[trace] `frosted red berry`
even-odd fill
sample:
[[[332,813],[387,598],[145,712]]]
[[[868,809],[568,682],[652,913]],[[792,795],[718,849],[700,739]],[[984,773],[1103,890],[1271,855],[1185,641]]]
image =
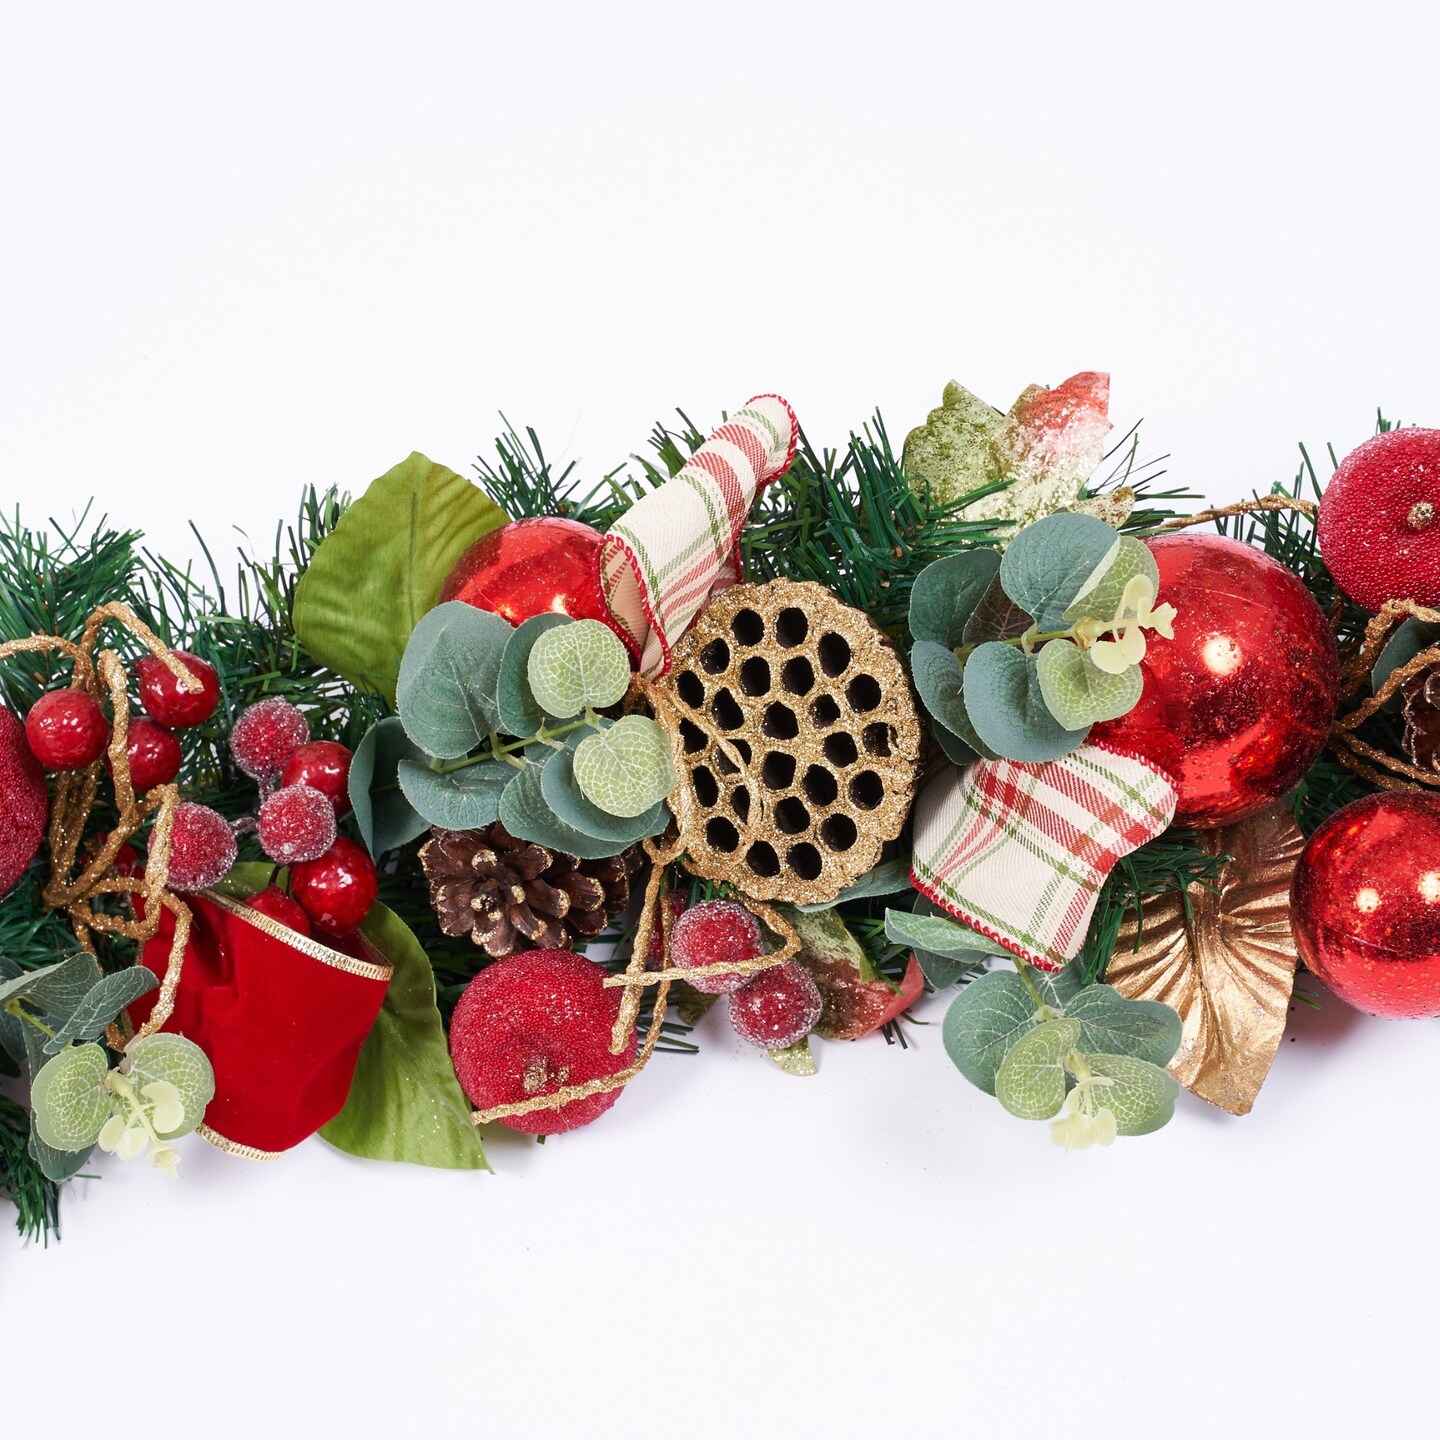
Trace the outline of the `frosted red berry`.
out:
[[[257,831],[260,845],[270,859],[281,865],[316,860],[329,851],[336,839],[336,819],[331,799],[319,790],[304,784],[284,786],[266,798],[259,811]]]
[[[1348,455],[1329,482],[1321,500],[1317,534],[1323,560],[1341,589],[1355,602],[1377,612],[1388,599],[1410,599],[1424,606],[1440,605],[1440,430],[1407,428],[1376,435]]]
[[[263,782],[275,780],[282,774],[295,751],[309,739],[309,726],[303,714],[289,702],[276,696],[247,707],[236,720],[230,736],[230,750],[239,768],[254,779]]]
[[[228,823],[214,809],[192,802],[184,802],[177,807],[172,824],[168,884],[172,889],[187,892],[203,890],[218,883],[229,871],[235,862],[237,850],[235,838]]]
[[[320,740],[302,744],[293,752],[281,776],[282,786],[304,784],[322,792],[331,800],[336,817],[341,817],[351,809],[348,786],[352,754],[349,748],[337,742]]]
[[[139,795],[156,786],[169,783],[179,774],[182,758],[179,741],[170,729],[142,717],[132,717],[129,722],[126,748],[132,788]],[[107,756],[106,768],[113,771]]]
[[[110,729],[100,705],[87,691],[76,689],[50,691],[40,697],[28,712],[25,723],[26,737],[30,750],[44,768],[52,770],[83,769],[98,759],[106,748],[110,735]]]
[[[734,901],[718,900],[705,902],[686,909],[672,927],[670,937],[670,956],[672,964],[685,970],[710,964],[744,962],[758,957],[764,952],[764,937],[759,923],[749,910]],[[709,994],[731,993],[750,977],[742,973],[695,978],[687,981],[696,989]]]
[[[249,908],[308,938],[312,932],[309,918],[302,907],[293,899],[276,886],[270,886],[245,902]]]
[[[202,724],[212,716],[218,705],[220,694],[218,675],[211,665],[185,650],[174,650],[173,655],[201,684],[200,691],[190,691],[159,657],[146,654],[133,663],[141,702],[148,715],[161,724],[174,728],[188,728]]]
[[[298,863],[291,868],[290,877],[291,892],[309,916],[316,930],[335,939],[346,939],[360,929],[376,898],[378,883],[375,866],[363,847],[346,837],[339,837],[325,854],[315,860]]]
[[[730,995],[729,1010],[732,1026],[743,1040],[765,1049],[784,1049],[807,1036],[820,1018],[823,1003],[821,993],[809,973],[798,963],[790,962],[758,972]]]
[[[620,1008],[621,990],[604,986],[607,973],[599,964],[568,951],[545,949],[514,954],[487,967],[467,987],[455,1009],[451,1029],[451,1052],[459,1082],[472,1103],[482,1109],[520,1102],[617,1073],[632,1064],[637,1049],[634,1030],[619,1055],[610,1053],[612,1030]],[[559,1105],[503,1119],[499,1123],[523,1133],[548,1135],[568,1132],[594,1121],[617,1101],[620,1087]]]
[[[8,710],[0,708],[0,898],[9,892],[24,873],[39,850],[48,817],[48,792],[42,768],[30,750],[23,724]]]

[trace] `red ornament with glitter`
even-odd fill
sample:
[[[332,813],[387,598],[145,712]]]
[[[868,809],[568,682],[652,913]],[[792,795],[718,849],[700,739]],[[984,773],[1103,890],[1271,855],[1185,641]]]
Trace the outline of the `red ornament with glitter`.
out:
[[[598,531],[576,521],[555,517],[539,517],[514,521],[484,535],[464,552],[441,588],[441,602],[458,600],[500,616],[514,626],[541,613],[564,614],[573,619],[609,620],[598,581],[598,553],[602,538]]]
[[[10,711],[0,707],[0,897],[4,896],[16,883],[37,854],[44,835],[48,814],[48,792],[42,768],[30,750],[23,725]]]
[[[1321,499],[1317,534],[1322,558],[1341,589],[1363,607],[1377,612],[1387,600],[1412,600],[1424,606],[1440,606],[1440,429],[1396,429],[1371,438],[1347,456],[1331,479]]]
[[[1122,718],[1093,726],[1090,740],[1138,755],[1165,770],[1179,789],[1174,824],[1203,828],[1233,823],[1256,813],[1294,786],[1323,751],[1336,710],[1340,681],[1336,647],[1324,615],[1303,582],[1293,572],[1256,549],[1220,536],[1179,534],[1147,541],[1160,569],[1159,600],[1176,606],[1173,641],[1151,633],[1141,668],[1144,686],[1140,702]]]
[[[1394,1019],[1440,1016],[1440,797],[1428,794],[1385,792],[1354,801],[1329,818],[1311,837],[1297,865],[1291,888],[1291,919],[1300,958],[1339,998],[1358,1009]]]

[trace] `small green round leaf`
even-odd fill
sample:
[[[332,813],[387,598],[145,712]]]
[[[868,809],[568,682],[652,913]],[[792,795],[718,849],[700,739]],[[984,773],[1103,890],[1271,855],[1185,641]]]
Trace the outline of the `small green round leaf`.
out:
[[[1086,1057],[1094,1075],[1111,1079],[1113,1084],[1094,1086],[1091,1093],[1095,1106],[1111,1111],[1115,1116],[1119,1136],[1134,1136],[1147,1134],[1164,1126],[1172,1117],[1180,1086],[1167,1071],[1149,1062],[1126,1055],[1094,1054]]]
[[[104,1083],[109,1069],[104,1051],[98,1044],[90,1043],[66,1049],[44,1064],[35,1077],[32,1089],[32,1101],[36,1130],[42,1140],[57,1150],[78,1151],[93,1145],[115,1108],[115,1098]]]
[[[1138,666],[1131,666],[1117,674],[1110,674],[1095,665],[1088,655],[1067,639],[1056,639],[1045,645],[1036,658],[1037,678],[1045,705],[1060,726],[1067,730],[1082,730],[1095,723],[1118,718],[1131,710],[1142,697],[1143,679]]]
[[[676,782],[672,751],[668,737],[656,722],[644,716],[627,716],[605,731],[588,736],[575,750],[573,765],[574,777],[586,799],[606,813],[625,818],[639,816],[670,794]]]
[[[995,642],[980,645],[966,660],[963,679],[965,709],[980,741],[994,753],[1010,760],[1038,763],[1057,759],[1077,748],[1085,739],[1089,727],[1067,728],[1051,712],[1041,691],[1035,656],[1026,656],[1019,648]]]
[[[1068,1086],[1063,1061],[1078,1042],[1083,1029],[1078,1020],[1056,1019],[1042,1023],[1020,1037],[1010,1048],[996,1075],[995,1094],[1007,1111],[1023,1119],[1042,1120],[1054,1116],[1064,1102]]]
[[[148,1084],[163,1082],[173,1086],[184,1112],[181,1124],[173,1130],[156,1132],[164,1139],[172,1139],[190,1133],[202,1122],[205,1108],[213,1097],[215,1087],[213,1070],[208,1059],[199,1047],[184,1037],[168,1034],[154,1034],[132,1040],[126,1050],[125,1071],[137,1090],[144,1096]]]
[[[631,674],[628,654],[616,634],[600,621],[580,620],[544,631],[535,641],[527,661],[527,675],[532,696],[544,712],[564,720],[578,715],[587,707],[602,708],[619,702],[629,686]]]
[[[1131,536],[1118,537],[1112,550],[1097,566],[1065,613],[1065,618],[1073,621],[1083,616],[1107,620],[1112,618],[1120,605],[1127,584],[1135,575],[1146,575],[1151,582],[1152,596],[1159,588],[1158,565],[1151,551],[1142,541]]]

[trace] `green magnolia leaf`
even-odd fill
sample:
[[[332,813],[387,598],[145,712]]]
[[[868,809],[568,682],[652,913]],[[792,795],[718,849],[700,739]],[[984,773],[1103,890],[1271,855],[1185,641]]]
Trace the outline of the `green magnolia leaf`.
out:
[[[1063,1060],[1077,1044],[1081,1033],[1080,1021],[1065,1018],[1044,1021],[1018,1038],[1008,1051],[995,1076],[995,1096],[1006,1110],[1022,1119],[1041,1120],[1054,1116],[1064,1102],[1068,1087]]]
[[[574,752],[573,771],[584,797],[610,815],[628,818],[642,815],[670,794],[676,782],[671,744],[663,729],[648,717],[633,715],[617,721],[611,728],[585,737]]]
[[[629,656],[618,636],[606,625],[596,620],[578,620],[548,629],[536,638],[528,657],[527,674],[533,698],[545,712],[565,720],[579,715],[587,708],[599,709],[615,704],[626,694],[631,678]]]
[[[499,725],[497,691],[500,666],[506,645],[514,631],[504,619],[455,600],[436,607],[419,622],[405,651],[399,674],[396,703],[407,736],[427,753],[442,760],[457,759],[476,749]]]
[[[1118,674],[1110,674],[1097,667],[1089,656],[1069,640],[1057,639],[1046,644],[1036,655],[1036,673],[1042,697],[1053,718],[1066,730],[1083,731],[1092,724],[1117,718],[1129,712],[1141,699],[1143,680],[1139,666],[1131,666]]]
[[[33,1111],[31,1117],[31,1132],[28,1145],[29,1153],[46,1178],[56,1184],[63,1184],[81,1171],[93,1152],[93,1146],[87,1145],[76,1151],[65,1151],[47,1144],[39,1135]]]
[[[1440,643],[1440,624],[1424,622],[1410,616],[1402,622],[1387,639],[1371,672],[1372,691],[1378,692],[1394,670],[1407,663],[1422,651]],[[1403,696],[1397,692],[1384,704],[1387,711],[1399,711],[1403,704]]]
[[[944,388],[942,405],[930,412],[925,424],[912,430],[906,438],[903,454],[904,469],[913,486],[924,485],[942,504],[957,500],[988,480],[993,466],[993,449],[1006,423],[1006,417],[953,380]]]
[[[613,853],[617,854],[643,839],[661,833],[669,822],[670,813],[664,801],[659,801],[636,817],[622,818],[601,809],[586,798],[574,773],[575,754],[584,737],[576,735],[544,765],[541,774],[542,796],[555,815],[567,825],[613,846]]]
[[[789,1075],[800,1077],[814,1076],[818,1069],[814,1055],[809,1043],[809,1038],[805,1037],[791,1046],[783,1049],[772,1049],[765,1052],[768,1057],[776,1066]]]
[[[1053,715],[1045,701],[1039,682],[1036,659],[1016,647],[993,642],[980,645],[968,658],[964,670],[965,707],[979,740],[997,755],[1019,762],[1041,762],[1057,759],[1081,745],[1089,728],[1068,729]]]
[[[143,1094],[145,1086],[159,1081],[175,1086],[185,1117],[176,1128],[158,1133],[162,1139],[174,1139],[190,1133],[202,1122],[205,1110],[214,1095],[215,1079],[210,1062],[198,1045],[180,1035],[159,1033],[135,1038],[127,1045],[122,1068],[136,1089]]]
[[[1087,1053],[1092,1051],[1125,1055],[1159,1066],[1167,1066],[1181,1044],[1182,1024],[1176,1010],[1160,1002],[1128,1000],[1109,985],[1093,984],[1060,1004],[1067,1018],[1078,1020],[1083,1028],[1077,1048]]]
[[[46,1042],[44,1049],[47,1054],[56,1055],[73,1041],[89,1041],[97,1039],[122,1010],[157,986],[159,981],[155,973],[143,965],[134,965],[104,977],[89,990],[54,1036]]]
[[[1140,540],[1132,536],[1119,536],[1108,556],[1099,563],[1065,612],[1065,618],[1072,622],[1084,616],[1107,620],[1111,619],[1120,607],[1126,585],[1137,575],[1145,575],[1150,580],[1153,594],[1159,590],[1158,565],[1150,549]]]
[[[374,858],[409,842],[425,832],[428,823],[413,807],[400,787],[398,770],[402,760],[424,765],[429,757],[409,739],[399,718],[391,715],[370,728],[353,754],[349,776],[349,798],[362,840]]]
[[[507,517],[479,487],[417,452],[372,483],[348,509],[315,552],[298,583],[292,621],[301,641],[314,658],[362,689],[376,690],[394,705],[398,668],[409,638],[420,620],[435,606],[444,581],[464,550],[477,539],[506,522]]]
[[[961,990],[948,1009],[942,1027],[942,1038],[947,1054],[966,1079],[987,1093],[995,1094],[997,1073],[1011,1047],[1038,1023],[1037,1004],[1019,975],[1013,971],[995,970],[975,978]]]
[[[478,829],[493,823],[498,818],[500,797],[518,770],[501,760],[482,761],[447,773],[436,772],[424,764],[402,759],[397,777],[405,799],[425,824],[454,830]]]
[[[1061,512],[1041,519],[1017,532],[1004,553],[999,576],[1008,597],[1033,616],[1041,633],[1067,630],[1069,624],[1064,613],[1116,547],[1118,536],[1112,528],[1092,516]]]
[[[528,670],[531,654],[538,640],[548,631],[571,623],[566,615],[547,612],[528,618],[514,631],[506,645],[499,673],[497,694],[501,732],[518,737],[528,737],[537,734],[543,726],[554,727],[560,718],[548,714],[537,701],[530,685]]]
[[[860,879],[842,891],[832,901],[796,906],[801,913],[810,914],[819,913],[856,900],[907,892],[911,889],[909,856],[903,856],[882,862]]]
[[[1094,1075],[1111,1079],[1114,1084],[1094,1086],[1090,1093],[1096,1106],[1115,1114],[1117,1133],[1122,1136],[1136,1136],[1150,1133],[1162,1127],[1172,1118],[1180,1086],[1167,1071],[1152,1063],[1126,1055],[1089,1054],[1086,1059]]]
[[[926,639],[915,642],[911,655],[912,678],[923,705],[936,724],[948,731],[970,750],[990,758],[997,757],[978,735],[968,713],[964,688],[963,672],[954,652],[945,646]]]
[[[66,1048],[45,1063],[34,1076],[31,1096],[37,1136],[47,1145],[62,1151],[79,1151],[92,1146],[115,1108],[115,1097],[106,1085],[109,1068],[103,1047],[93,1043]]]
[[[966,626],[1000,569],[1000,555],[995,549],[981,548],[948,555],[927,565],[914,580],[909,609],[909,628],[913,638],[952,648],[962,643]]]
[[[501,797],[498,818],[508,831],[518,838],[585,859],[605,858],[615,853],[612,844],[581,832],[558,818],[544,799],[542,784],[543,763],[527,762],[525,768],[517,772]]]
[[[1033,617],[1014,603],[1006,593],[998,572],[990,582],[975,611],[965,625],[962,640],[965,645],[977,645],[987,641],[1020,638],[1034,625]]]
[[[363,933],[395,968],[382,1008],[363,1046],[345,1108],[318,1132],[328,1143],[345,1152],[366,1158],[399,1161],[447,1169],[489,1169],[479,1135],[471,1120],[471,1108],[455,1076],[445,1032],[436,1003],[435,982],[429,959],[413,933],[390,909],[376,903],[363,927]]]

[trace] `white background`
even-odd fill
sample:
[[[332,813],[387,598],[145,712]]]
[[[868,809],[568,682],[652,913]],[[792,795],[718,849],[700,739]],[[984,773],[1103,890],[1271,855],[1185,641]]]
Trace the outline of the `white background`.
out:
[[[1002,407],[1027,383],[1108,367],[1120,423],[1140,418],[1179,478],[1220,501],[1294,473],[1296,439],[1348,448],[1370,433],[1376,404],[1407,421],[1439,422],[1436,19],[1433,6],[814,4],[5,5],[0,30],[0,500],[35,518],[98,502],[173,553],[190,553],[184,522],[265,535],[307,482],[359,486],[417,447],[463,471],[507,415],[598,476],[678,404],[704,425],[757,390],[781,389],[817,443],[837,444],[879,404],[898,438],[956,377]],[[735,1046],[714,1016],[699,1060],[661,1058],[598,1126],[545,1146],[497,1140],[493,1178],[364,1165],[312,1141],[279,1165],[251,1167],[190,1143],[178,1187],[116,1162],[66,1194],[64,1242],[45,1251],[0,1241],[0,1335],[7,1435],[66,1417],[159,1435],[1030,1435],[1413,1434],[1431,1430],[1436,1296],[1435,1028],[1362,1020],[1335,1004],[1297,1015],[1254,1116],[1236,1122],[1188,1098],[1163,1134],[1070,1158],[958,1078],[930,1027],[907,1054],[873,1040],[824,1050],[819,1079],[795,1082]]]

